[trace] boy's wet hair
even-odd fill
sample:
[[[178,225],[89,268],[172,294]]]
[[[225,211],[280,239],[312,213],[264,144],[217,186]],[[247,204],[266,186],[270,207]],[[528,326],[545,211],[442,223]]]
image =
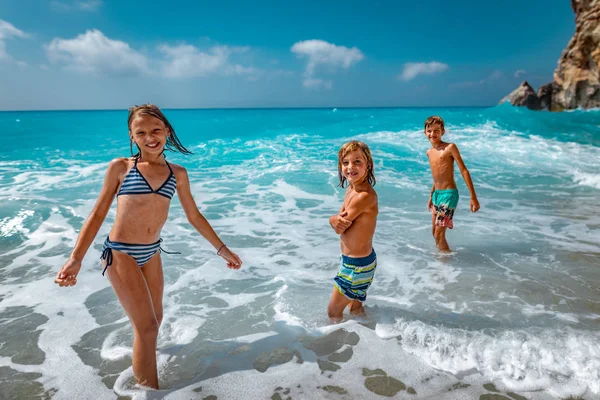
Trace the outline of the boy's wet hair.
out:
[[[347,180],[342,171],[342,162],[344,158],[349,153],[360,149],[363,153],[366,159],[367,163],[367,175],[365,179],[367,181],[373,186],[376,184],[376,179],[374,175],[374,164],[370,149],[365,143],[358,141],[354,140],[346,143],[339,148],[338,157],[338,174],[340,182],[338,186],[345,188],[346,186]]]
[[[424,128],[426,131],[428,127],[435,124],[439,124],[441,127],[443,131],[444,129],[444,119],[443,121],[442,117],[436,116],[429,116],[431,117],[427,118],[424,124]]]
[[[129,108],[128,123],[128,129],[131,130],[131,124],[135,118],[141,115],[146,115],[154,117],[162,121],[167,129],[169,130],[170,134],[167,138],[164,150],[179,152],[183,154],[192,154],[192,152],[186,149],[181,143],[176,135],[175,131],[165,116],[159,108],[152,104],[145,104],[140,106],[134,106]],[[130,140],[130,148],[132,156],[140,156],[139,149],[138,147],[138,154],[133,155],[133,142]]]

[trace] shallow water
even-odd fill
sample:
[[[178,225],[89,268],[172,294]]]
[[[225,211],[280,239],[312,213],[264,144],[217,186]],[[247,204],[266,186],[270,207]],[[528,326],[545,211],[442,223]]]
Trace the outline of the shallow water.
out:
[[[76,288],[60,289],[51,280],[68,256],[80,228],[98,196],[108,160],[129,154],[125,111],[65,112],[0,112],[0,124],[5,138],[0,163],[0,398],[112,398],[116,395],[139,398],[288,398],[369,398],[379,391],[401,398],[478,398],[495,390],[535,399],[569,397],[600,398],[600,174],[600,128],[598,112],[542,113],[501,106],[492,108],[408,109],[229,110],[169,110],[165,111],[182,142],[195,153],[189,157],[169,153],[168,160],[186,166],[198,206],[225,242],[243,258],[243,270],[229,271],[208,244],[190,226],[176,197],[162,235],[166,249],[182,255],[162,255],[165,268],[164,320],[159,337],[160,392],[146,391],[132,385],[131,358],[132,330],[106,279],[101,276],[100,249],[114,218],[114,205],[85,259]],[[380,211],[374,245],[378,255],[378,270],[368,296],[366,320],[349,319],[340,326],[328,326],[326,310],[339,255],[338,238],[329,227],[326,219],[338,210],[344,194],[337,186],[336,153],[340,145],[350,139],[364,140],[374,155]],[[476,214],[468,213],[468,192],[458,172],[456,176],[461,198],[448,240],[455,251],[451,256],[439,256],[434,249],[426,203],[431,180],[425,153],[429,143],[422,133],[422,121],[432,113],[444,116],[447,126],[446,140],[457,143],[473,178],[482,207]]]

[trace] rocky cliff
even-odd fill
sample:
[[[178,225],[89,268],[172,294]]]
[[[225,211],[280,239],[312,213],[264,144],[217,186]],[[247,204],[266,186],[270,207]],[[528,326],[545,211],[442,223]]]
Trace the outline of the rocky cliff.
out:
[[[553,111],[560,111],[567,109],[584,108],[584,109],[600,107],[600,0],[571,0],[571,5],[575,13],[576,28],[575,33],[559,59],[552,83],[542,86],[536,94],[527,82],[523,82],[519,87],[500,102],[508,101],[515,106],[526,106],[531,109],[549,109]]]

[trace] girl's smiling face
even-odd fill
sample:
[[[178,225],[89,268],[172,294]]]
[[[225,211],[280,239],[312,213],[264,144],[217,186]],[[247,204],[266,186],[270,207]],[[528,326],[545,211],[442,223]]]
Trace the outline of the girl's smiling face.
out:
[[[359,184],[363,182],[367,176],[368,170],[368,164],[365,156],[362,150],[358,149],[347,153],[343,158],[341,162],[342,166],[342,171],[344,176],[352,186]]]
[[[157,155],[163,152],[163,150],[170,133],[163,122],[159,119],[149,115],[142,115],[144,114],[136,116],[131,123],[130,134],[131,139],[138,147],[142,153]]]

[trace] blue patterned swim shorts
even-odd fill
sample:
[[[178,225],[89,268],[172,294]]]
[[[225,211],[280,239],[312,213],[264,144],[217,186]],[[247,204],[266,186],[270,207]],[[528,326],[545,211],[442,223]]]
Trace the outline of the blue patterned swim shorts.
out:
[[[350,299],[365,302],[367,291],[371,284],[376,269],[377,263],[376,253],[373,249],[369,256],[358,258],[348,257],[342,254],[341,266],[334,280],[334,285],[341,294]]]

